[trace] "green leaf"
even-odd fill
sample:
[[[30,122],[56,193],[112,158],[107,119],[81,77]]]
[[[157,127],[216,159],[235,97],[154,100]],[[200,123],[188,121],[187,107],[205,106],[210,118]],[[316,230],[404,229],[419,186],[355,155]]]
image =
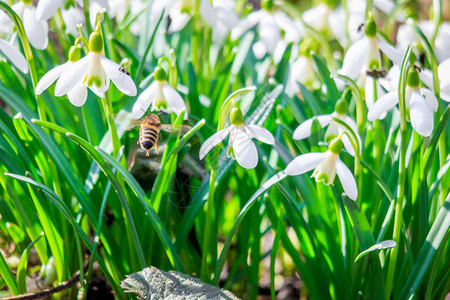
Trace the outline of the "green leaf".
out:
[[[392,248],[397,246],[397,244],[395,241],[391,240],[387,240],[378,243],[370,247],[359,254],[358,255],[355,259],[354,262],[356,263],[361,258],[371,252],[377,250]]]
[[[44,234],[43,231],[41,234],[28,245],[21,255],[19,265],[17,269],[17,274],[18,290],[20,294],[22,294],[27,292],[26,285],[26,274],[28,263],[28,259],[30,252],[30,251],[34,245]]]
[[[442,244],[450,226],[450,194],[449,194],[440,210],[428,234],[425,242],[421,249],[416,262],[413,267],[412,271],[410,273],[407,281],[403,288],[399,299],[409,299],[418,289],[432,262],[434,256],[440,246],[446,246]]]
[[[2,254],[0,252],[0,274],[3,279],[4,279],[6,284],[10,290],[14,295],[18,295],[20,293],[19,292],[16,279],[15,279],[13,274],[8,265]]]

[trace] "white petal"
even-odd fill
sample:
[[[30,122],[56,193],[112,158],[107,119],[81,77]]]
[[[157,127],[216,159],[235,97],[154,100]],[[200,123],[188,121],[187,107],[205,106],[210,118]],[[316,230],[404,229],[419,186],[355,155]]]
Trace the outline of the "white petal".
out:
[[[62,4],[62,0],[39,0],[39,1],[37,5],[36,15],[37,19],[41,21],[45,21],[51,18]]]
[[[267,52],[266,46],[265,46],[264,42],[260,41],[256,41],[252,46],[252,49],[254,53],[256,59],[258,59],[258,60],[263,58]]]
[[[201,15],[208,24],[213,27],[213,26],[217,24],[218,20],[214,9],[209,1],[210,0],[200,0],[200,11]]]
[[[398,65],[402,64],[403,57],[403,53],[402,53],[392,46],[387,43],[383,40],[381,39],[377,39],[378,45],[378,46],[383,53],[394,63]]]
[[[284,37],[288,42],[299,42],[302,36],[302,32],[299,29],[295,24],[292,19],[283,12],[281,11],[276,11],[273,15],[274,20],[277,25],[283,30],[285,34]]]
[[[308,119],[301,123],[295,130],[293,134],[293,139],[297,140],[301,140],[306,138],[310,136],[311,132],[312,126],[314,119],[317,119],[322,128],[326,126],[330,123],[331,119],[331,115],[319,115],[319,116]]]
[[[260,24],[259,29],[259,37],[260,39],[264,44],[266,48],[269,53],[274,54],[275,49],[281,38],[280,31],[279,27],[274,23],[272,18],[268,19],[270,20],[263,19]]]
[[[53,82],[57,80],[66,69],[68,66],[69,68],[72,63],[70,61],[55,67],[46,73],[41,79],[38,83],[36,87],[36,94],[39,95],[50,86]]]
[[[413,129],[419,134],[426,137],[431,135],[434,127],[434,119],[433,112],[422,96],[417,92],[413,91],[411,95],[410,110],[410,118]]]
[[[88,55],[74,63],[71,67],[67,69],[61,74],[60,78],[57,82],[55,89],[55,96],[60,96],[64,95],[74,87],[74,85],[78,83],[87,73],[92,53],[89,53]]]
[[[257,149],[255,145],[251,139],[247,134],[244,128],[237,128],[237,133],[235,139],[232,144],[233,144],[233,149],[235,157],[238,163],[243,167],[247,169],[252,169],[256,167],[258,162],[258,154]]]
[[[38,49],[43,50],[47,47],[48,43],[48,25],[46,21],[38,21],[36,18],[36,12],[34,7],[30,7],[26,6],[24,10],[23,19],[23,23],[25,31],[30,43],[34,48]]]
[[[170,14],[171,22],[168,31],[169,35],[170,34],[174,32],[177,32],[184,28],[186,24],[187,24],[191,17],[190,15],[186,13],[182,13],[176,8],[175,8],[171,10]]]
[[[427,69],[423,69],[419,74],[420,79],[422,80],[425,85],[429,88],[433,88],[433,73],[432,71]],[[438,73],[440,78],[442,77],[438,70]],[[450,60],[449,61],[450,63]],[[450,68],[450,65],[449,66]],[[450,76],[450,73],[449,74]]]
[[[231,39],[234,40],[238,39],[239,37],[257,24],[260,20],[260,19],[266,15],[266,13],[261,10],[259,10],[251,13],[239,23],[239,25],[232,30],[231,35]]]
[[[430,108],[435,112],[437,112],[439,104],[438,105],[438,101],[434,93],[429,90],[430,89],[424,88],[420,88],[420,90]]]
[[[87,87],[83,85],[81,81],[80,80],[79,84],[76,84],[67,94],[69,100],[74,106],[81,107],[86,102],[87,96]]]
[[[103,56],[104,55],[100,55],[100,59],[102,67],[104,68],[105,72],[112,81],[121,92],[129,96],[135,96],[137,92],[136,86],[134,82],[130,76],[120,70],[120,65],[119,65]]]
[[[148,109],[150,105],[154,100],[157,92],[158,84],[158,83],[159,82],[155,81],[149,86],[140,94],[135,103],[132,110],[132,117],[135,119],[139,119],[145,114]]]
[[[363,66],[366,62],[369,54],[369,48],[370,42],[368,38],[363,38],[353,44],[347,51],[345,55],[342,67],[342,69],[337,73],[347,76],[352,79],[356,79],[360,74]]]
[[[289,163],[284,171],[287,175],[294,176],[302,174],[307,172],[315,168],[323,161],[328,157],[329,153],[326,152],[322,153],[308,153],[298,156],[292,161]]]
[[[1,39],[0,40],[0,50],[17,68],[24,73],[28,73],[28,64],[23,54],[12,45],[5,41]]]
[[[357,199],[358,195],[358,191],[356,181],[352,173],[349,169],[339,158],[340,157],[336,157],[335,162],[336,168],[336,172],[343,187],[344,191],[350,199],[355,200]]]
[[[234,127],[235,126],[230,126],[226,128],[221,130],[214,134],[205,141],[202,145],[199,152],[199,157],[201,161],[204,157],[205,157],[207,153],[222,141],[230,132]]]
[[[448,58],[440,63],[438,67],[438,73],[440,80],[446,80],[448,81],[450,77],[450,58]]]
[[[185,103],[183,99],[178,92],[174,89],[166,82],[163,85],[162,89],[164,97],[166,100],[168,104],[174,112],[178,115],[184,110],[185,112],[184,116],[184,120],[188,120],[188,114]]]
[[[377,119],[389,110],[393,108],[398,102],[399,101],[398,97],[398,93],[397,91],[393,91],[383,96],[377,100],[369,111],[367,117],[369,121],[374,121]]]
[[[268,130],[260,126],[254,125],[246,125],[245,127],[249,136],[267,144],[273,145],[275,144],[275,140],[271,132]]]

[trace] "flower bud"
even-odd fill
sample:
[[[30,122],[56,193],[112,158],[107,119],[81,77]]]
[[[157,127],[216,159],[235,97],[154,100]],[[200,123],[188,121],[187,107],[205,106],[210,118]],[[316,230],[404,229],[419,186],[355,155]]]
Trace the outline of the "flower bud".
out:
[[[160,81],[166,81],[167,79],[167,75],[165,71],[162,67],[156,67],[154,72],[154,76],[155,80]]]
[[[237,107],[235,107],[231,110],[230,117],[230,121],[232,125],[242,125],[243,123],[243,115],[241,109]]]
[[[377,29],[376,24],[372,16],[371,15],[367,21],[366,20],[365,27],[365,35],[369,37],[375,37],[377,32]]]
[[[267,10],[269,11],[273,10],[273,0],[262,0],[261,2],[261,6],[262,8]]]
[[[89,51],[99,53],[101,53],[103,49],[103,40],[101,34],[97,32],[94,32],[90,35],[89,40]]]
[[[81,56],[81,52],[80,48],[76,47],[77,46],[72,46],[70,49],[68,57],[69,61],[74,62],[78,61],[79,60]]]
[[[344,146],[343,143],[340,138],[336,138],[330,142],[329,149],[332,153],[337,154],[339,154]]]
[[[348,107],[347,102],[341,99],[337,101],[335,105],[335,112],[336,112],[341,115],[346,115]]]
[[[408,73],[407,80],[407,85],[410,87],[414,88],[418,88],[420,84],[420,80],[419,75],[417,71],[418,70],[413,69]]]

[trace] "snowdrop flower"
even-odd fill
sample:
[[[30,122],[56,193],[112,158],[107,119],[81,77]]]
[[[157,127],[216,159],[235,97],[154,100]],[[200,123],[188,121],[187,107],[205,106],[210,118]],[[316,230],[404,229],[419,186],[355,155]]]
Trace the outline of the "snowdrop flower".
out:
[[[139,120],[146,112],[151,104],[151,110],[161,110],[169,114],[173,112],[178,115],[183,111],[185,111],[184,120],[188,120],[188,115],[185,103],[182,98],[175,89],[170,86],[167,81],[167,75],[163,68],[157,67],[154,73],[154,80],[139,96],[132,110],[132,117]]]
[[[5,57],[9,59],[14,65],[17,69],[24,73],[28,73],[28,65],[27,61],[21,52],[18,50],[12,45],[6,41],[0,39],[0,53],[3,53]]]
[[[292,137],[296,140],[301,140],[307,138],[311,135],[312,125],[314,120],[318,121],[321,127],[328,127],[325,134],[325,140],[328,142],[334,139],[342,134],[346,130],[332,119],[334,117],[338,118],[343,121],[350,126],[356,135],[358,140],[359,145],[361,145],[361,139],[358,133],[357,125],[354,120],[350,117],[346,115],[348,106],[344,100],[341,99],[337,101],[335,106],[335,110],[332,114],[320,115],[306,120],[299,125],[295,130]],[[355,155],[355,151],[347,135],[342,135],[342,141],[348,153],[353,156]]]
[[[409,111],[409,116],[413,129],[419,134],[426,137],[431,135],[434,127],[434,116],[433,112],[436,112],[438,108],[438,101],[434,94],[427,88],[420,87],[420,78],[417,70],[413,69],[408,73],[406,90],[405,95],[405,104],[407,112]],[[377,100],[368,113],[368,120],[373,121],[377,119],[382,119],[387,111],[393,108],[399,101],[398,90],[393,90]]]
[[[448,58],[450,58],[450,22],[445,22],[440,25],[435,41],[433,49],[438,62],[442,62]],[[408,24],[402,24],[399,28],[397,34],[397,48],[401,53],[405,53],[407,47],[415,42],[420,42],[420,41],[412,27]],[[433,21],[426,20],[422,20],[416,23],[424,34],[427,39],[431,39],[434,32],[435,25]]]
[[[326,185],[333,184],[336,174],[337,174],[344,190],[348,197],[353,200],[357,200],[358,192],[356,181],[352,173],[346,165],[340,160],[339,156],[344,144],[340,138],[336,138],[331,142],[327,151],[323,153],[309,153],[298,156],[292,161],[288,165],[284,171],[287,175],[294,176],[302,174],[314,169],[315,169],[311,177],[315,178],[316,182],[322,182]]]
[[[289,69],[288,77],[286,85],[286,92],[290,97],[300,92],[300,89],[298,83],[300,83],[306,86],[311,86],[315,82],[316,78],[316,70],[315,65],[311,56],[311,53],[317,53],[319,49],[319,45],[316,41],[311,38],[307,36],[301,41],[299,52],[299,56],[290,64]]]
[[[256,26],[258,27],[259,41],[254,44],[252,48],[256,58],[260,59],[267,53],[274,55],[276,52],[283,53],[286,47],[288,42],[299,42],[303,34],[303,29],[299,22],[295,22],[283,12],[279,11],[274,11],[273,3],[272,0],[262,1],[262,9],[257,11],[251,12],[245,19],[241,20],[240,24],[231,31],[231,39],[235,40],[241,36],[250,29]],[[284,32],[284,37],[281,36]]]
[[[81,49],[75,46],[72,46],[69,52],[68,60],[67,62],[52,69],[44,75],[38,83],[36,87],[36,94],[39,95],[45,90],[54,82],[59,79],[64,72],[73,68],[74,63],[80,59],[81,55]],[[71,103],[75,106],[79,107],[83,105],[86,101],[87,97],[87,88],[83,84],[82,80],[79,80],[67,93],[68,98]],[[58,87],[59,80],[57,84]]]
[[[89,42],[89,53],[83,58],[74,63],[61,74],[55,89],[55,96],[62,96],[68,93],[81,82],[84,89],[76,89],[77,93],[73,92],[73,97],[78,98],[75,102],[80,104],[82,98],[86,96],[86,89],[87,87],[99,97],[104,98],[105,94],[109,87],[111,79],[121,92],[129,96],[136,96],[136,87],[130,76],[124,72],[121,66],[103,56],[102,54],[103,46],[103,40],[101,35],[97,30],[90,35]]]
[[[337,73],[344,75],[354,80],[356,80],[361,74],[363,69],[368,70],[378,70],[381,66],[379,59],[378,51],[379,49],[390,59],[395,63],[401,64],[402,56],[395,48],[387,44],[384,40],[377,38],[376,34],[377,30],[376,25],[373,19],[369,19],[365,25],[365,36],[353,44],[346,53],[344,58],[342,68]]]
[[[440,98],[447,102],[450,102],[450,57],[440,63],[437,68],[439,81],[440,93]],[[419,74],[421,79],[424,83],[424,84],[430,88],[433,88],[433,74],[431,70],[426,69],[422,69]]]
[[[238,107],[234,107],[231,111],[230,116],[231,125],[219,131],[206,140],[201,147],[199,153],[200,159],[203,159],[207,153],[217,145],[229,135],[228,157],[233,156],[241,166],[247,169],[252,169],[256,167],[258,162],[258,153],[255,145],[252,140],[252,137],[260,141],[272,145],[276,144],[274,138],[268,130],[260,126],[254,125],[248,125],[244,124],[242,111]]]
[[[46,49],[48,42],[48,27],[47,20],[38,18],[37,10],[35,6],[33,6],[33,1],[29,0],[22,0],[12,6],[12,8],[18,15],[23,23],[25,32],[28,39],[30,43],[33,47],[37,49],[42,50]],[[42,2],[48,2],[47,0]]]

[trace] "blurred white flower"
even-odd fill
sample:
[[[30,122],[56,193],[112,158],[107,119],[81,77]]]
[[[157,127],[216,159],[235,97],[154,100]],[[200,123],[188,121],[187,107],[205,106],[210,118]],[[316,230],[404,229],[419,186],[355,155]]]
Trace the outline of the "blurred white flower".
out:
[[[32,1],[25,3],[24,1],[20,1],[11,7],[17,14],[20,18],[22,20],[25,32],[30,43],[33,47],[37,49],[42,50],[46,49],[48,42],[48,27],[47,20],[38,18],[37,11],[36,7],[33,5]],[[4,17],[8,17],[5,14]],[[45,15],[40,16],[44,17]]]
[[[210,150],[211,150],[229,135],[228,156],[234,157],[241,166],[247,169],[252,169],[256,167],[258,162],[258,155],[257,148],[251,138],[254,138],[260,141],[271,145],[275,145],[275,140],[272,134],[266,129],[260,126],[254,125],[248,125],[244,124],[242,111],[236,107],[231,110],[230,119],[231,125],[219,131],[211,136],[201,146],[199,154],[200,159],[203,159]]]
[[[12,45],[6,41],[1,39],[0,40],[0,52],[13,63],[15,67],[21,71],[21,72],[26,73],[28,72],[28,65],[27,61],[21,52],[18,50]]]
[[[187,109],[183,99],[177,91],[168,84],[167,79],[167,75],[163,68],[157,67],[155,70],[155,80],[140,94],[133,107],[132,112],[133,119],[140,119],[146,112],[150,106],[152,111],[154,110],[163,111],[169,114],[173,112],[178,115],[183,111],[185,111],[184,120],[188,119]]]
[[[315,67],[314,63],[311,56],[301,55],[291,63],[289,67],[288,79],[286,85],[286,95],[292,96],[300,92],[300,89],[298,83],[300,83],[307,86],[312,84],[316,78]]]
[[[438,72],[439,83],[440,93],[440,98],[447,102],[450,102],[450,57],[440,63],[437,68]],[[419,74],[421,79],[429,88],[433,88],[433,74],[431,70],[426,69],[422,69]]]
[[[450,22],[445,22],[440,25],[435,41],[433,49],[438,62],[442,62],[448,58],[450,58]],[[408,24],[402,24],[399,28],[397,34],[397,48],[401,53],[405,53],[407,47],[415,42],[420,42],[412,27]],[[431,39],[434,32],[435,25],[434,22],[427,20],[422,20],[417,22],[417,24],[424,34],[427,39]]]
[[[268,7],[264,7],[260,10],[252,12],[239,23],[231,32],[231,39],[236,40],[237,39],[250,29],[257,26],[259,36],[259,40],[254,44],[252,48],[256,58],[260,59],[267,53],[273,55],[277,52],[283,54],[288,43],[293,42],[299,42],[303,35],[303,27],[299,21],[295,22],[287,15],[281,11],[274,11],[273,7]],[[269,0],[264,3],[270,2]]]
[[[77,93],[73,96],[80,100],[73,100],[77,103],[80,103],[82,99],[86,97],[86,87],[90,88],[98,97],[105,98],[105,92],[109,89],[110,80],[112,80],[118,89],[125,94],[131,96],[136,96],[136,87],[129,74],[124,72],[121,66],[103,56],[101,53],[103,48],[103,41],[101,35],[94,31],[89,38],[89,53],[83,58],[74,63],[61,74],[59,79],[55,88],[55,96],[62,96],[72,91],[81,82],[84,88],[76,89]]]
[[[352,173],[346,165],[340,160],[339,155],[343,146],[343,143],[339,137],[330,142],[329,150],[323,153],[308,153],[300,155],[290,162],[284,171],[284,173],[290,176],[294,176],[303,174],[313,169],[315,169],[311,177],[315,178],[316,182],[322,182],[326,185],[333,184],[336,174],[337,174],[344,190],[348,197],[353,200],[356,200],[358,196],[358,191],[356,181]]]
[[[352,128],[357,137],[359,145],[361,146],[361,139],[358,132],[357,126],[355,122],[351,117],[347,116],[347,105],[345,101],[341,99],[342,100],[338,100],[335,106],[335,110],[332,114],[320,115],[314,117],[306,120],[299,125],[295,130],[293,134],[293,139],[297,140],[301,140],[307,138],[311,136],[312,125],[314,120],[318,121],[321,127],[328,127],[325,134],[325,140],[330,141],[339,136],[341,136],[342,132],[347,131],[342,126],[335,122],[332,118],[335,117],[343,121]],[[348,153],[353,156],[355,155],[355,151],[347,135],[343,135],[341,139]]]
[[[405,95],[405,102],[407,113],[409,110],[409,116],[413,129],[419,134],[426,137],[431,135],[434,127],[434,112],[436,112],[438,108],[438,101],[435,95],[427,88],[420,87],[420,81],[418,72],[415,69],[409,72],[407,80],[407,85]],[[368,120],[371,121],[384,118],[386,112],[396,106],[399,100],[398,90],[393,90],[377,100],[369,111],[368,114]]]

